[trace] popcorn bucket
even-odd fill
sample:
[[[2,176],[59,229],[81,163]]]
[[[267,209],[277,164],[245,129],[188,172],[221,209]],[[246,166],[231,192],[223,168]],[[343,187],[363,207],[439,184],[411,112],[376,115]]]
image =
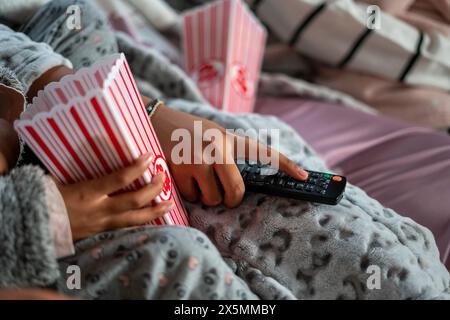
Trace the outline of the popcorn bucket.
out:
[[[231,112],[252,112],[254,105],[267,34],[264,28],[242,0],[221,0],[186,12],[183,16],[183,31],[185,59],[185,68],[187,72],[197,84],[206,99],[216,108]]]
[[[41,90],[14,125],[21,136],[53,175],[64,185],[103,176],[129,165],[143,154],[150,153],[154,155],[153,163],[141,177],[125,189],[136,190],[150,183],[154,174],[165,172],[165,181],[162,193],[154,200],[158,202],[174,199],[175,207],[162,217],[148,223],[156,225],[188,225],[188,216],[170,173],[163,153],[140,96],[124,54],[115,54],[100,61],[91,67],[82,69],[73,75],[65,76],[59,83],[51,83]]]

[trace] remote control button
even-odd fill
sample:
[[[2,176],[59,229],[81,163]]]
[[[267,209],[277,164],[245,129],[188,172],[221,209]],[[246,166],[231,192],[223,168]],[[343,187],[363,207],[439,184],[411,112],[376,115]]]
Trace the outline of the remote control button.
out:
[[[289,180],[286,184],[287,187],[291,188],[295,188],[296,184],[296,182],[292,180]]]
[[[320,174],[316,172],[311,172],[309,175],[309,177],[314,178],[319,178],[320,176]]]
[[[326,193],[326,190],[322,190],[320,193],[323,195],[327,194]]]
[[[251,173],[258,174],[260,173],[260,168],[256,167],[251,167],[251,169],[249,170]]]
[[[264,182],[260,181],[255,181],[251,183],[253,184],[251,185],[256,186],[264,186]]]
[[[270,167],[263,167],[262,169],[261,167],[260,173],[261,175],[270,176],[275,176],[278,172],[278,170],[274,168]]]
[[[266,178],[265,176],[257,175],[256,174],[254,181],[257,182],[265,182],[265,178]]]
[[[297,182],[299,183],[296,183],[296,189],[303,190],[305,186],[305,183],[301,182]]]
[[[342,177],[338,176],[334,176],[333,175],[332,180],[336,182],[341,182],[343,180]]]
[[[329,179],[331,179],[333,175],[329,174],[323,174],[323,177],[328,180]]]
[[[285,174],[287,173],[282,172],[278,172],[276,176],[279,178],[284,178],[282,179],[289,178],[289,175]]]
[[[283,179],[278,179],[276,183],[279,187],[283,187],[285,183],[285,180]]]
[[[269,185],[271,185],[275,184],[276,179],[275,178],[271,176],[267,176],[265,179],[265,183]]]

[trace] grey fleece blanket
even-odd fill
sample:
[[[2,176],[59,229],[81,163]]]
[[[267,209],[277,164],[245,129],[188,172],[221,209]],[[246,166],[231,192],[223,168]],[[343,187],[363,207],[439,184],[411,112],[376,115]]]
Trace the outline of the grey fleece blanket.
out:
[[[350,184],[341,203],[336,206],[320,205],[258,194],[248,194],[240,207],[230,210],[223,207],[209,208],[198,205],[189,205],[191,224],[206,233],[235,272],[246,281],[253,292],[263,299],[408,299],[450,298],[450,275],[439,259],[439,254],[431,232],[408,218],[402,217],[392,210],[385,208],[358,188]],[[137,47],[124,35],[118,35],[120,49],[125,52],[136,75],[142,94],[169,99],[168,104],[172,107],[216,121],[226,128],[281,129],[280,150],[307,169],[327,170],[325,164],[294,130],[274,117],[251,114],[233,115],[218,111],[205,104],[197,88],[183,72],[153,49]],[[299,86],[285,78],[280,83],[287,83],[291,95]],[[265,77],[263,85],[270,88],[270,78]],[[273,78],[273,85],[278,87],[279,92],[280,81]]]

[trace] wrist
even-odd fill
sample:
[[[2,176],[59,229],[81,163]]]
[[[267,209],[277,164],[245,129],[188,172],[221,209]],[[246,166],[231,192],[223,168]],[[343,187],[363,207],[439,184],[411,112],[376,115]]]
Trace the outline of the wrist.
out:
[[[0,112],[0,118],[10,123],[11,124],[20,117],[21,112],[24,110],[25,98],[21,92],[14,88],[0,83],[0,105],[1,103]]]
[[[164,105],[164,103],[163,101],[158,99],[155,99],[151,101],[149,105],[146,106],[146,111],[150,119],[152,119],[155,115],[157,111],[160,107]]]
[[[172,126],[169,122],[174,119],[168,119],[167,116],[167,109],[171,109],[166,106],[162,104],[158,108],[158,112],[153,112],[150,118],[150,121],[152,125],[159,140],[165,140],[166,137],[170,137],[172,133],[173,132],[169,132],[172,127]]]
[[[157,108],[158,112],[154,112],[157,110],[154,110],[151,117],[151,121],[156,123],[161,122],[161,120],[165,118],[164,115],[166,113],[167,109],[171,109],[165,105],[165,104],[161,102],[158,106]]]
[[[152,101],[152,99],[146,96],[142,95],[141,97],[144,105],[146,108]]]
[[[27,94],[28,102],[31,102],[33,98],[37,95],[39,91],[45,88],[45,86],[52,82],[57,82],[61,80],[65,75],[73,74],[75,72],[67,66],[61,65],[48,70],[44,73],[35,81],[33,83],[30,87]]]
[[[148,97],[144,96],[141,96],[145,108],[148,116],[149,116],[152,123],[154,126],[154,120],[159,121],[161,120],[156,120],[156,118],[157,110],[167,108],[162,100],[158,99],[152,99]]]

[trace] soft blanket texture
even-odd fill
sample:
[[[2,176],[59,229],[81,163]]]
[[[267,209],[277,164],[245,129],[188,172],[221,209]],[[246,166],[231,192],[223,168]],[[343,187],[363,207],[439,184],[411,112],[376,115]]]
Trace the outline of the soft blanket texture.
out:
[[[437,249],[431,232],[411,220],[400,216],[390,209],[384,208],[358,188],[349,185],[343,200],[338,206],[326,206],[250,193],[239,208],[228,210],[222,207],[208,208],[198,205],[189,205],[192,226],[204,231],[210,238],[238,275],[242,277],[257,295],[266,299],[289,298],[312,299],[409,299],[446,297],[444,293],[450,287],[450,278],[447,270],[439,261]],[[178,99],[168,101],[169,106],[216,121],[227,128],[280,129],[281,150],[304,167],[319,170],[326,170],[325,165],[295,131],[275,118],[253,114],[232,115],[214,109],[203,103],[195,103]],[[120,49],[125,52],[133,69],[139,76],[139,82],[143,94],[153,93],[145,90],[153,87],[153,78],[156,73],[165,75],[159,79],[158,91],[162,97],[198,97],[198,91],[188,93],[193,84],[178,67],[172,64],[155,50],[136,46],[124,35],[118,37]],[[373,265],[380,268],[381,289],[369,290],[366,283],[370,275],[367,271]]]
[[[439,260],[437,248],[430,232],[411,220],[400,216],[391,210],[384,208],[358,188],[349,185],[345,196],[339,206],[327,206],[249,193],[240,207],[230,211],[222,207],[212,209],[197,205],[190,205],[192,226],[204,231],[219,250],[222,256],[258,297],[269,299],[293,298],[310,299],[339,299],[410,298],[415,299],[448,298],[450,278],[448,272]],[[172,64],[155,50],[137,46],[124,35],[118,35],[119,46],[125,53],[138,79],[143,94],[180,99],[167,101],[170,106],[217,121],[227,128],[278,128],[281,134],[281,150],[297,162],[310,169],[326,170],[325,166],[306,143],[290,128],[275,118],[252,114],[236,116],[218,111],[205,104],[194,84],[179,68]],[[167,260],[161,259],[161,252],[146,245],[147,254],[139,256],[139,251],[130,251],[126,239],[120,237],[122,233],[136,234],[131,243],[140,245],[157,240],[168,246],[176,246],[166,238],[176,237],[178,228],[165,227],[163,231],[155,228],[146,228],[145,233],[161,232],[158,239],[137,237],[140,229],[102,234],[95,238],[108,243],[116,236],[117,251],[102,251],[86,249],[80,244],[78,253],[84,257],[89,255],[94,262],[89,264],[93,270],[110,267],[111,273],[105,275],[110,284],[118,288],[119,280],[126,289],[131,282],[118,273],[127,261],[152,261],[168,271],[171,267],[171,250],[167,250]],[[186,252],[191,251],[201,256],[208,256],[201,246],[185,241],[177,248]],[[367,283],[373,265],[379,272],[380,287],[370,290]],[[97,286],[99,276],[93,273],[85,282],[86,290],[106,290]],[[148,282],[143,278],[137,283],[145,292]],[[198,242],[205,246],[212,247],[200,235]],[[215,261],[208,257],[207,262],[217,261],[217,265],[224,264],[214,252],[217,257]],[[203,280],[209,283],[208,272],[202,273]],[[176,275],[182,275],[185,270],[178,271]],[[112,259],[104,260],[106,254]],[[115,295],[111,289],[106,293]],[[168,279],[160,278],[163,283]],[[147,280],[150,274],[144,274]],[[197,287],[202,285],[198,280]]]

